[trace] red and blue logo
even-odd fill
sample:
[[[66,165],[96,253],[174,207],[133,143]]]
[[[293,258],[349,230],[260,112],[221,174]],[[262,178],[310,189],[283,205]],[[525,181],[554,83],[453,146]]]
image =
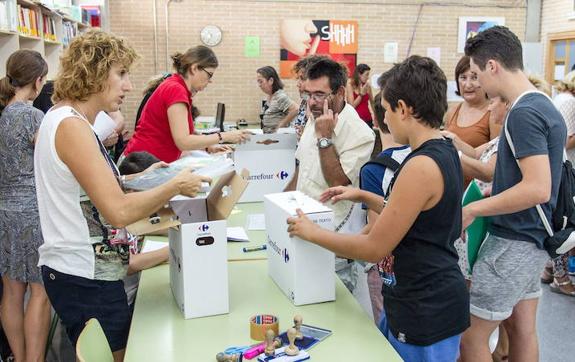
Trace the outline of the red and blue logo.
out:
[[[203,224],[198,227],[199,231],[206,232],[209,230],[209,225],[205,224]]]

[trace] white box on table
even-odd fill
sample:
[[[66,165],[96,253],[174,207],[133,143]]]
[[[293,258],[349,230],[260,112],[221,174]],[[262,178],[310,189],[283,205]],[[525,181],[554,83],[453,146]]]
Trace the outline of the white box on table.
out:
[[[294,305],[301,305],[331,301],[335,300],[335,255],[330,251],[314,244],[296,237],[290,238],[287,229],[286,218],[296,216],[296,209],[300,208],[313,222],[324,228],[333,230],[333,211],[317,201],[298,191],[289,192],[266,195],[264,201],[265,215],[267,234],[268,274]]]
[[[159,211],[156,220],[144,219],[128,227],[129,232],[140,235],[159,229],[169,227],[170,269],[170,284],[174,298],[185,319],[229,313],[228,277],[227,266],[227,218],[248,184],[244,178],[233,171],[220,177],[207,195],[203,195],[192,198],[177,196],[170,200],[169,207]]]
[[[248,142],[236,146],[234,154],[234,163],[237,170],[247,169],[249,172],[248,180],[250,181],[247,188],[239,202],[262,202],[264,194],[282,192],[293,176],[295,169],[295,154],[297,143],[297,138],[295,134],[260,134],[256,135],[252,135]]]

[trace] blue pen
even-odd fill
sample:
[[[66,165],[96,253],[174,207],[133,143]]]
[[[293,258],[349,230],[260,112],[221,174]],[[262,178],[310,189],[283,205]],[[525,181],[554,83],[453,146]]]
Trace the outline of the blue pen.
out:
[[[245,247],[242,249],[244,253],[245,252],[262,251],[267,249],[266,243],[262,245],[251,247]]]

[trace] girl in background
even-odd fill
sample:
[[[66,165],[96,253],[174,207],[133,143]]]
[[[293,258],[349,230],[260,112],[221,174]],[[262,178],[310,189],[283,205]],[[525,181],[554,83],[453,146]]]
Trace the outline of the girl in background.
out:
[[[50,320],[50,304],[43,286],[40,268],[38,266],[38,249],[43,242],[40,225],[34,177],[34,146],[37,132],[44,114],[30,104],[39,94],[44,84],[48,70],[47,63],[37,51],[23,49],[15,52],[8,58],[6,65],[6,76],[0,80],[0,270],[4,287],[1,306],[2,324],[16,361],[43,361]],[[30,296],[26,309],[24,309],[24,297],[29,287]]]
[[[362,119],[371,127],[373,127],[373,118],[370,109],[374,110],[373,96],[371,87],[369,81],[370,72],[371,68],[365,64],[358,64],[355,69],[353,76],[349,79],[346,91],[347,102],[353,106],[356,110],[361,119]]]

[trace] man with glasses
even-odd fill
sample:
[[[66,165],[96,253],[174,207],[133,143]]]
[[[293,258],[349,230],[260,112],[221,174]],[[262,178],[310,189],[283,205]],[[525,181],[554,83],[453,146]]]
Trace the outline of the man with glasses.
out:
[[[347,69],[342,65],[329,58],[322,58],[310,64],[307,69],[307,79],[304,84],[303,96],[307,101],[308,120],[302,134],[296,155],[299,164],[290,183],[291,189],[296,189],[316,199],[329,187],[344,185],[358,186],[360,168],[370,157],[374,143],[374,133],[358,115],[354,108],[345,102],[345,88],[347,81]],[[349,227],[355,218],[351,214],[353,203],[345,201],[327,205],[334,210],[336,231],[352,232]],[[336,272],[351,292],[355,287],[358,272],[348,260],[339,258],[336,262]]]

